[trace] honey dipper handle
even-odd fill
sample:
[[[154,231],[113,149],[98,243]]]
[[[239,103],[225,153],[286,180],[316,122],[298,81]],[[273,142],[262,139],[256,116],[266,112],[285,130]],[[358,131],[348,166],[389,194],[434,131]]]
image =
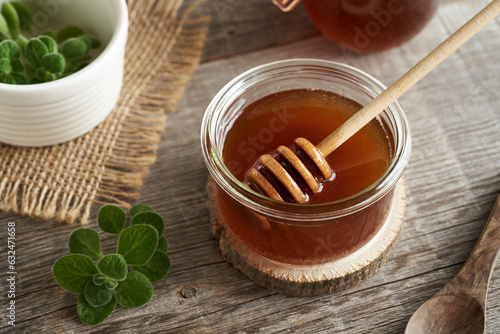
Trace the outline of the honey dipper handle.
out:
[[[493,1],[437,47],[406,73],[383,92],[369,103],[321,142],[316,146],[326,157],[342,144],[350,137],[364,126],[397,99],[438,65],[500,13],[500,0],[493,0]]]

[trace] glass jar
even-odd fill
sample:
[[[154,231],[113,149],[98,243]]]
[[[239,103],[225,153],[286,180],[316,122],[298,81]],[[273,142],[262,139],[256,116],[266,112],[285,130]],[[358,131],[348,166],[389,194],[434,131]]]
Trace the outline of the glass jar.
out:
[[[380,230],[387,218],[394,195],[394,187],[401,177],[410,157],[411,139],[407,122],[402,108],[396,101],[377,117],[386,132],[391,148],[391,162],[382,177],[366,189],[350,197],[333,202],[317,204],[301,204],[280,202],[268,198],[252,190],[234,176],[225,164],[222,154],[227,134],[232,124],[246,106],[266,96],[277,92],[298,89],[320,89],[344,96],[365,105],[386,88],[381,83],[364,72],[349,66],[324,60],[297,59],[271,63],[254,68],[238,76],[221,89],[209,105],[203,119],[201,133],[201,144],[205,161],[211,176],[216,181],[216,204],[222,218],[236,238],[252,251],[266,258],[283,263],[296,264],[317,264],[331,262],[353,253],[371,240]]]
[[[360,52],[377,52],[396,47],[408,41],[421,31],[435,13],[440,0],[316,0],[301,0],[308,14],[318,29],[327,37],[342,47]]]

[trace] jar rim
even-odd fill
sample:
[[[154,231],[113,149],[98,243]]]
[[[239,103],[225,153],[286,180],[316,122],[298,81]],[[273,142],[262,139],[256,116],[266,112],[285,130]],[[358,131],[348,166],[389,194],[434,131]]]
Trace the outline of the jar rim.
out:
[[[232,198],[264,216],[289,221],[305,221],[318,222],[342,217],[356,212],[376,202],[394,188],[395,184],[401,177],[410,157],[411,151],[411,138],[408,123],[402,107],[397,101],[393,103],[383,111],[394,122],[397,132],[394,136],[396,143],[390,165],[382,176],[374,183],[360,192],[349,197],[332,202],[309,204],[303,204],[282,202],[271,199],[251,189],[233,175],[225,165],[216,141],[216,127],[218,118],[242,91],[250,88],[266,79],[292,73],[342,73],[374,94],[378,95],[386,88],[382,83],[370,75],[352,66],[336,62],[316,59],[292,59],[272,62],[255,67],[242,73],[234,78],[221,89],[212,100],[206,109],[202,122],[200,139],[205,163],[213,179]]]

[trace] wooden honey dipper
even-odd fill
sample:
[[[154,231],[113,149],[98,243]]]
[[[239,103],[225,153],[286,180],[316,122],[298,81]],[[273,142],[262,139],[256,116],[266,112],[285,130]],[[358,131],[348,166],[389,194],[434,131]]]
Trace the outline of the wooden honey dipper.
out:
[[[380,113],[438,65],[500,13],[500,0],[494,0],[437,47],[383,92],[355,114],[316,146],[302,137],[295,140],[296,149],[307,155],[314,165],[321,173],[324,180],[329,180],[334,175],[332,170],[325,158],[354,134]],[[301,188],[298,183],[278,160],[285,159],[290,168],[294,169],[293,175],[300,176],[305,182],[313,194],[318,192],[320,184],[311,171],[295,152],[283,145],[277,148],[277,158],[268,154],[262,155],[259,159],[260,167],[251,169],[247,175],[247,181],[255,188],[268,197],[280,201],[284,201],[283,197],[265,175],[269,175],[275,185],[279,186],[276,182],[280,184],[291,196],[296,203],[304,203],[308,202],[308,196]]]

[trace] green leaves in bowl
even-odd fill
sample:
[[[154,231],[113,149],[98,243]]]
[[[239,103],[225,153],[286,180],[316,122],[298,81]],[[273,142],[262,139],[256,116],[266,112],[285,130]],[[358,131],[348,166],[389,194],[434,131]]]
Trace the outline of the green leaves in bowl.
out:
[[[21,49],[17,44],[10,40],[5,40],[0,43],[0,82],[11,84],[26,84],[27,82],[25,70],[20,58],[21,56]]]
[[[36,36],[32,34],[33,15],[29,7],[22,3],[13,1],[2,3],[0,13],[0,83],[15,84],[42,83],[52,81],[72,74],[89,64],[94,59],[89,51],[101,47],[101,41],[85,33],[81,28],[74,26],[68,26],[62,29],[57,33],[49,29],[41,35]]]
[[[166,253],[168,246],[167,242],[163,235],[164,227],[163,218],[146,205],[140,204],[135,206],[130,210],[131,220],[131,226],[125,228],[127,213],[122,209],[113,205],[104,205],[98,212],[98,226],[105,232],[118,235],[116,253],[104,255],[101,250],[100,237],[97,231],[87,228],[81,228],[73,231],[69,239],[69,247],[70,255],[65,255],[55,262],[52,269],[54,278],[62,288],[72,293],[78,294],[77,311],[81,320],[88,325],[95,325],[106,319],[113,311],[118,303],[127,307],[136,307],[144,305],[153,297],[153,283],[163,279],[168,273],[171,267],[170,259]]]

